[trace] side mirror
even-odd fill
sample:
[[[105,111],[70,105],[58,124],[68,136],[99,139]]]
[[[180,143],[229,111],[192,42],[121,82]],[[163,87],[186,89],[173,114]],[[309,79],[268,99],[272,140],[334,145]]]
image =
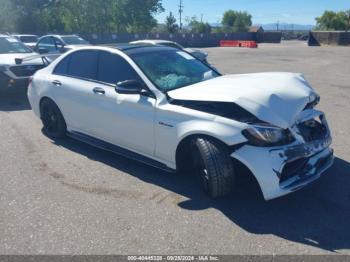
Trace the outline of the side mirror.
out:
[[[49,50],[47,48],[39,47],[38,49],[38,53],[41,54],[45,54],[49,53]]]
[[[115,91],[120,94],[141,94],[144,89],[144,85],[140,82],[136,80],[125,80],[127,81],[118,82],[116,86]]]

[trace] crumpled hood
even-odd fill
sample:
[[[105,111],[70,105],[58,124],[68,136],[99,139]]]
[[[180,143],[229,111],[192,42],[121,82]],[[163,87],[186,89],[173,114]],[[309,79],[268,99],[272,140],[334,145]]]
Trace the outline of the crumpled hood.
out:
[[[209,101],[226,102],[233,102],[245,109],[261,120],[283,128],[287,128],[294,124],[298,115],[313,98],[315,93],[301,74],[287,73],[259,73],[255,74],[230,75],[223,76],[172,91],[167,94],[172,98],[179,100]]]
[[[35,58],[28,61],[23,61],[22,65],[23,64],[41,64],[43,63],[42,60],[39,55],[38,54],[33,52],[34,53],[23,53],[5,54],[0,54],[0,65],[15,65],[15,60],[16,58],[21,59],[32,57],[39,56],[38,58]]]

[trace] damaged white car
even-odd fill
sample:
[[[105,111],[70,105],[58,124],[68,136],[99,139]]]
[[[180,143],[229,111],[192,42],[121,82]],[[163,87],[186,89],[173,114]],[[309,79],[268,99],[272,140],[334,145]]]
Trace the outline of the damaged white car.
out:
[[[29,100],[34,111],[42,120],[46,133],[55,139],[69,136],[93,145],[137,160],[165,170],[182,172],[186,169],[193,170],[198,176],[203,189],[213,198],[225,196],[235,189],[235,178],[237,174],[237,163],[248,168],[255,177],[266,200],[276,198],[301,188],[320,177],[333,163],[333,151],[330,147],[331,135],[324,113],[314,109],[320,98],[301,75],[290,73],[268,73],[222,76],[214,69],[196,59],[189,54],[173,48],[147,45],[125,45],[114,48],[100,47],[88,47],[72,51],[59,58],[46,68],[37,72],[33,78],[28,90]]]

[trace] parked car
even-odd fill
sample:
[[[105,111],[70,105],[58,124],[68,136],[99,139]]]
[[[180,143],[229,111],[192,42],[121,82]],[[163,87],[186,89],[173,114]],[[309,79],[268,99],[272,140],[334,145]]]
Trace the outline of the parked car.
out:
[[[272,199],[295,191],[317,179],[333,164],[333,152],[330,147],[331,136],[324,113],[314,108],[319,101],[319,97],[302,75],[291,73],[262,73],[224,76],[207,65],[183,51],[169,47],[142,45],[123,45],[115,48],[103,47],[87,47],[72,51],[60,57],[46,68],[37,72],[34,76],[28,90],[29,101],[35,114],[42,119],[45,132],[52,138],[63,138],[67,135],[71,137],[101,148],[126,156],[165,170],[182,172],[188,168],[197,174],[205,191],[213,198],[224,196],[233,191],[239,164],[246,166],[256,178],[266,200]]]
[[[11,36],[5,35],[0,35],[0,91],[13,90],[17,87],[27,85],[29,77],[33,75],[37,70],[41,69],[46,66],[45,61],[40,56],[31,49],[15,38]]]
[[[57,57],[66,52],[70,50],[84,46],[90,45],[90,43],[79,36],[75,35],[48,35],[41,37],[38,41],[34,50],[41,54],[47,54],[56,55],[56,58]]]
[[[28,35],[19,34],[15,35],[11,35],[23,43],[28,47],[32,49],[34,49],[38,40],[38,36],[36,35]]]
[[[309,35],[302,35],[298,37],[299,40],[304,41],[308,41],[309,39]]]
[[[177,43],[172,41],[162,40],[141,40],[137,41],[131,42],[131,44],[142,44],[159,45],[171,47],[186,51],[198,59],[206,63],[208,63],[207,59],[208,57],[208,53],[202,51],[197,49],[187,48],[185,48],[181,45]]]

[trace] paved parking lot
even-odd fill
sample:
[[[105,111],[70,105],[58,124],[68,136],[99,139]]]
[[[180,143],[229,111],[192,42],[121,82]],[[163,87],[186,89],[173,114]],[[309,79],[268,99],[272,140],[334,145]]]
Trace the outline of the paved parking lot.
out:
[[[209,54],[210,61],[224,73],[245,73],[267,71],[287,71],[302,72],[323,98],[319,107],[326,112],[333,133],[336,158],[335,164],[322,179],[308,187],[291,195],[267,203],[258,196],[259,191],[243,177],[238,182],[238,189],[231,197],[218,201],[209,200],[198,188],[195,181],[189,177],[172,175],[69,139],[55,143],[41,133],[41,124],[31,111],[24,94],[0,95],[0,254],[305,254],[350,254],[350,138],[350,49],[345,47],[322,47],[310,48],[300,41],[280,44],[265,44],[256,49],[214,48],[205,49]]]

